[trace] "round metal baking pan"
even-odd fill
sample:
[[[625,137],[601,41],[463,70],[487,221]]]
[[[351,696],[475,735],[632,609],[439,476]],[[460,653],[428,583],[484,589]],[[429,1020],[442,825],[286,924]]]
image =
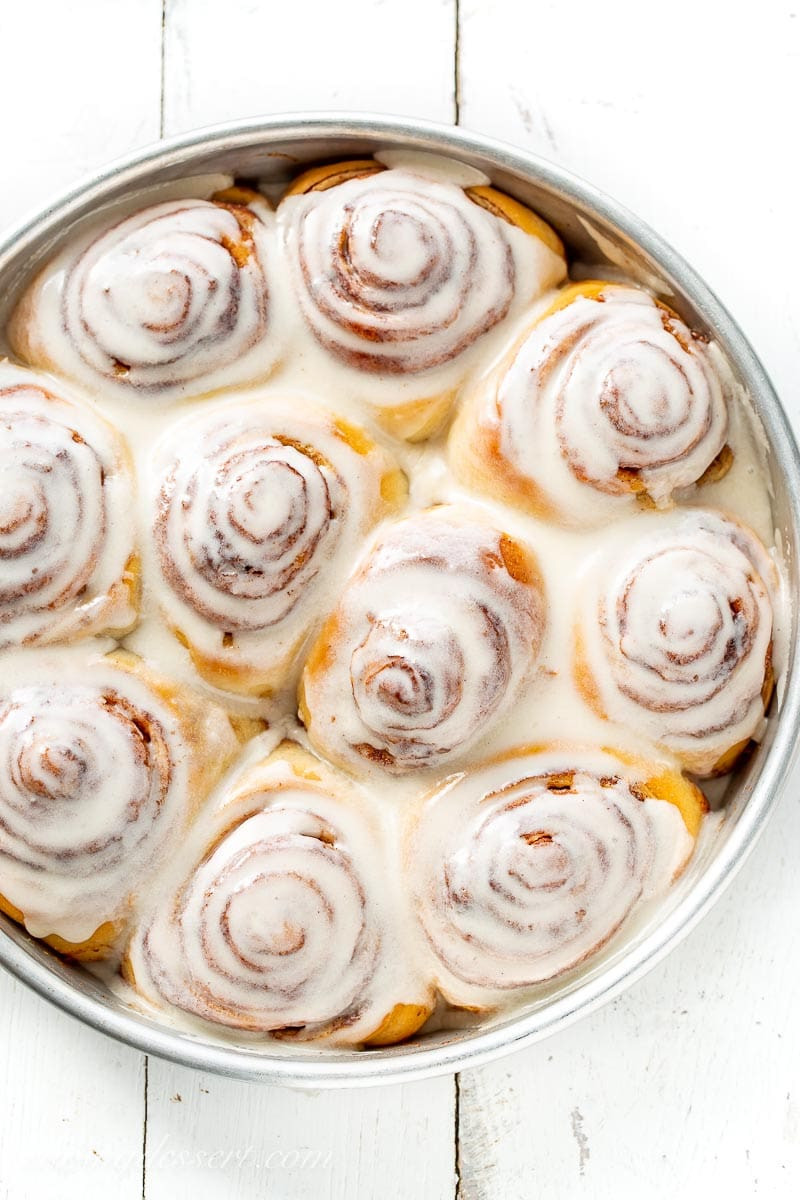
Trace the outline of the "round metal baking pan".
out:
[[[726,352],[739,379],[749,392],[767,440],[777,536],[783,547],[792,597],[797,597],[800,556],[800,461],[791,429],[762,366],[735,322],[695,272],[654,232],[612,200],[544,160],[489,139],[424,122],[363,115],[302,114],[250,120],[201,130],[141,151],[112,164],[13,231],[0,246],[0,329],[19,291],[39,265],[86,219],[135,191],[183,177],[221,171],[249,179],[281,181],[307,162],[363,155],[393,146],[451,155],[487,173],[494,183],[540,212],[561,233],[572,259],[598,266],[611,262],[658,292],[694,326],[711,333]],[[689,868],[655,912],[620,935],[587,967],[557,982],[522,1011],[477,1029],[448,1029],[398,1047],[358,1052],[333,1051],[315,1047],[242,1044],[207,1033],[175,1029],[128,1006],[82,968],[66,963],[9,920],[0,918],[0,963],[45,998],[104,1033],[140,1049],[183,1064],[241,1078],[316,1088],[393,1082],[451,1072],[482,1063],[541,1039],[614,997],[653,966],[692,929],[723,892],[745,860],[776,803],[791,767],[800,725],[800,684],[796,671],[797,607],[794,603],[788,636],[787,667],[763,742],[729,783],[724,819],[700,844]]]

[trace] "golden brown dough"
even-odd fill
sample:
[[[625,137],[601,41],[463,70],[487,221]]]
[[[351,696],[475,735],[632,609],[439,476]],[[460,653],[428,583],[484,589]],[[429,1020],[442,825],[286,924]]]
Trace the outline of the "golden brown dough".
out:
[[[120,635],[132,628],[137,618],[140,566],[136,548],[132,510],[134,495],[133,473],[127,444],[109,424],[49,378],[2,360],[0,364],[0,648],[69,642],[95,634]]]
[[[398,774],[441,765],[469,748],[470,744],[506,711],[534,667],[545,624],[545,600],[537,559],[526,545],[489,523],[480,512],[445,506],[415,515],[388,528],[369,553],[311,648],[301,681],[300,714],[314,746],[324,755],[359,773],[374,767]]]
[[[248,188],[230,188],[207,200],[190,198],[167,200],[94,228],[69,244],[32,282],[13,313],[8,332],[12,349],[26,362],[67,376],[94,395],[111,396],[130,404],[164,403],[261,380],[273,369],[283,348],[274,321],[268,229],[273,219],[265,198]]]
[[[491,187],[465,189],[453,183],[433,180],[405,169],[387,169],[368,159],[310,168],[288,190],[278,208],[278,222],[297,301],[310,331],[331,356],[353,370],[356,383],[378,420],[396,436],[417,441],[431,436],[442,425],[467,369],[465,354],[487,333],[565,275],[564,248],[554,231],[523,205]]]
[[[4,690],[0,698],[0,908],[63,953],[86,960],[108,956],[124,929],[132,902],[169,851],[174,848],[240,746],[225,712],[178,685],[161,678],[135,657],[120,651],[106,657],[52,658],[31,672],[26,685]]]
[[[405,862],[406,884],[418,917],[423,947],[441,994],[453,1005],[483,1014],[506,1001],[510,994],[563,974],[598,953],[643,899],[662,891],[685,866],[707,807],[703,794],[669,765],[595,747],[557,743],[516,749],[449,779],[412,810]]]
[[[369,796],[295,744],[284,743],[266,759],[253,765],[224,792],[207,835],[180,866],[176,889],[160,899],[131,941],[125,967],[128,979],[150,1002],[169,1004],[205,1020],[256,1033],[268,1032],[286,1039],[323,1040],[339,1045],[388,1045],[415,1034],[432,1011],[432,988],[403,961],[403,931],[387,866],[389,850],[369,809]]]
[[[710,510],[686,509],[665,527],[652,525],[590,565],[580,588],[575,636],[574,675],[581,694],[598,714],[668,748],[692,772],[706,777],[730,770],[759,727],[773,687],[773,600],[778,584],[775,567],[756,535],[731,517]]]
[[[549,520],[578,526],[605,523],[641,504],[666,508],[676,490],[720,478],[731,465],[733,455],[727,443],[730,380],[720,358],[666,306],[632,285],[590,280],[565,286],[493,371],[473,387],[456,420],[450,438],[450,462],[459,479],[505,502]]]
[[[210,406],[171,427],[154,450],[150,492],[153,514],[149,545],[161,609],[168,624],[187,648],[199,673],[214,686],[233,692],[258,695],[273,693],[287,681],[332,589],[337,589],[370,527],[399,508],[407,494],[406,478],[392,459],[365,432],[305,397],[267,395],[245,402]]]

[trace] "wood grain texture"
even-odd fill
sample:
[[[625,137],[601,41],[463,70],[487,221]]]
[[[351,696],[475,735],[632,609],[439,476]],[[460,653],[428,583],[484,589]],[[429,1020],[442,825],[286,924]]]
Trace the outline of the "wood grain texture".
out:
[[[76,1200],[111,1195],[117,1200],[134,1200],[141,1196],[144,1101],[144,1057],[100,1035],[55,1010],[5,973],[0,971],[0,1011],[2,1015],[2,1036],[0,1042],[0,1200],[36,1200],[55,1195],[61,1200]]]
[[[216,1200],[220,1196],[275,1196],[285,1200],[337,1200],[342,1197],[396,1196],[429,1200],[452,1200],[455,1186],[453,1082],[447,1078],[425,1083],[334,1093],[308,1093],[241,1083],[176,1068],[150,1059],[146,1170],[147,1200]]]
[[[737,882],[712,914],[669,959],[612,1005],[514,1059],[461,1075],[460,1200],[524,1200],[587,1196],[596,1200],[720,1196],[732,1198],[796,1196],[800,1172],[800,1026],[796,1020],[797,950],[788,941],[800,900],[794,847],[800,837],[800,808],[790,792]]]

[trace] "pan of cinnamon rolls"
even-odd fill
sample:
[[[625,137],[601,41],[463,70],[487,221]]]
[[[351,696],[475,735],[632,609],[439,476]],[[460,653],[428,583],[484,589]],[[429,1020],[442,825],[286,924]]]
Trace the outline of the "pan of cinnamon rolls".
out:
[[[0,248],[4,327],[0,385],[0,960],[45,995],[103,1030],[157,1054],[243,1077],[321,1085],[395,1079],[456,1069],[538,1038],[618,991],[683,934],[735,873],[776,801],[800,720],[793,674],[800,473],[794,443],[770,384],[733,322],[686,265],[636,220],[546,163],[460,132],[375,119],[249,122],[144,152],[51,209]]]

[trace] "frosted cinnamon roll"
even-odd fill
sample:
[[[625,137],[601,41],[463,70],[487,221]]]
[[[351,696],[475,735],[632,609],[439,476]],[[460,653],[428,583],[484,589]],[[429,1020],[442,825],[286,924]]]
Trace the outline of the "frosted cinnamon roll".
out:
[[[395,524],[380,538],[345,590],[338,607],[324,625],[308,657],[301,682],[300,713],[315,747],[333,760],[358,771],[373,765],[397,773],[441,764],[467,748],[506,709],[535,665],[545,622],[545,602],[537,561],[528,547],[469,512],[441,506]]]
[[[29,363],[63,373],[95,393],[162,402],[246,383],[266,376],[277,358],[268,276],[267,226],[272,218],[266,202],[256,193],[236,188],[210,199],[171,199],[136,212],[75,241],[47,266],[23,297],[8,328],[12,348]]]
[[[0,907],[38,937],[46,938],[60,951],[83,959],[106,956],[125,926],[130,901],[171,851],[205,795],[239,748],[227,716],[215,706],[154,675],[140,661],[120,652],[107,657],[79,657],[76,652],[50,652],[20,659],[13,672],[7,670],[0,693]]]
[[[403,169],[384,170],[375,162],[361,161],[316,168],[300,177],[279,206],[278,219],[297,300],[308,327],[319,342],[337,359],[368,379],[367,400],[394,434],[414,439],[426,437],[440,425],[467,370],[466,352],[494,327],[565,276],[563,247],[551,228],[517,202],[491,188],[467,189]],[[381,389],[381,376],[395,383]]]
[[[510,992],[555,978],[600,951],[640,902],[664,891],[688,860],[707,805],[700,791],[673,770],[597,748],[553,745],[521,749],[449,779],[424,802],[414,818],[406,865],[408,883],[439,990],[452,1005],[482,1011],[509,1003]]]
[[[450,462],[459,477],[510,504],[570,524],[598,524],[623,513],[639,500],[663,508],[675,492],[705,478],[719,478],[730,465],[732,454],[726,443],[730,381],[719,352],[649,294],[628,285],[592,281],[569,285],[499,366],[475,388],[462,409],[451,433]]]
[[[285,743],[267,759],[249,768],[222,796],[215,821],[198,856],[194,848],[180,867],[177,888],[158,903],[134,936],[125,965],[126,978],[151,1004],[170,1005],[202,1019],[247,1031],[304,1040],[323,1039],[338,1045],[386,1044],[407,1038],[420,1027],[431,1011],[430,987],[413,979],[403,958],[391,877],[387,870],[386,849],[364,799],[329,769],[295,745]]]
[[[151,491],[153,514],[151,539],[161,607],[204,678],[224,689],[252,693],[271,692],[284,682],[320,612],[325,609],[332,584],[349,568],[365,529],[395,509],[406,495],[405,476],[363,432],[301,397],[266,397],[243,404],[215,406],[173,426],[153,453]]]
[[[704,777],[728,770],[759,728],[772,687],[773,606],[771,597],[777,588],[776,567],[754,533],[718,512],[688,509],[666,525],[653,527],[596,559],[581,589],[576,641],[575,674],[581,692],[598,713],[670,749],[689,770]]]
[[[90,634],[127,631],[136,620],[138,564],[134,551],[132,508],[133,489],[127,449],[111,427],[83,407],[57,392],[51,380],[3,361],[0,365],[0,647],[65,641]]]

